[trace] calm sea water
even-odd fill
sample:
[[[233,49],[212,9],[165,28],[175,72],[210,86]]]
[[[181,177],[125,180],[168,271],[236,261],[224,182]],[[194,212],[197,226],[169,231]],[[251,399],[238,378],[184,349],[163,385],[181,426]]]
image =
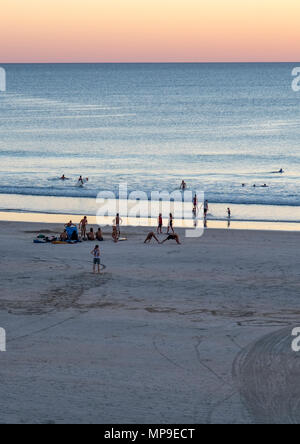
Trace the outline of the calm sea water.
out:
[[[127,182],[129,191],[140,190],[149,193],[154,190],[176,190],[183,178],[191,189],[203,189],[210,203],[235,205],[237,215],[243,207],[243,217],[255,218],[256,211],[251,211],[249,204],[263,206],[267,218],[298,220],[300,203],[300,93],[293,92],[291,71],[297,64],[91,64],[86,65],[3,65],[7,72],[7,93],[0,93],[0,209],[44,211],[63,211],[78,208],[84,212],[90,209],[98,192],[104,190],[117,191],[120,182]],[[82,189],[75,185],[80,174],[90,179],[89,184]],[[63,183],[57,179],[63,174],[71,179]],[[285,170],[285,175],[271,173],[281,168]],[[277,212],[270,211],[270,205],[276,205]],[[270,188],[259,188],[266,182]],[[265,214],[261,209],[260,218]]]

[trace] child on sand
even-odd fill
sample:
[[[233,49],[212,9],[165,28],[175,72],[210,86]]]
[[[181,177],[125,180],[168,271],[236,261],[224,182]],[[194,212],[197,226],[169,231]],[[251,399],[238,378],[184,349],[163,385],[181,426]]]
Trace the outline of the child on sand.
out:
[[[93,249],[91,253],[94,257],[93,264],[93,273],[97,272],[96,271],[96,265],[98,268],[98,273],[101,273],[100,268],[100,249],[98,245],[96,245],[94,249]]]

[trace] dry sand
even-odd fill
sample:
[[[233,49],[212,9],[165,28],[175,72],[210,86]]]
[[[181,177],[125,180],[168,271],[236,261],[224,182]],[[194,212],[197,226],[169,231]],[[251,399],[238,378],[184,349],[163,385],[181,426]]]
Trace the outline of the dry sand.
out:
[[[0,423],[300,423],[299,399],[300,355],[291,350],[291,329],[300,325],[299,290],[300,286],[299,233],[248,231],[208,230],[201,239],[184,239],[181,247],[174,243],[143,245],[146,229],[124,228],[129,240],[115,245],[108,234],[101,245],[102,258],[107,270],[100,276],[93,276],[90,252],[94,244],[86,242],[76,245],[35,245],[32,241],[39,229],[59,232],[61,227],[55,225],[6,223],[0,222],[1,262],[0,326],[7,331],[7,353],[0,353]]]

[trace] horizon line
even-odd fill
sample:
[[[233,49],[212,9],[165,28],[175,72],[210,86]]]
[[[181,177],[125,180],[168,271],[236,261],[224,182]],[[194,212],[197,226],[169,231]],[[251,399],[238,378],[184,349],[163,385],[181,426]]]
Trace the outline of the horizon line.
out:
[[[145,64],[143,65],[150,64],[291,64],[300,63],[300,61],[292,60],[290,61],[164,61],[146,61],[142,62],[134,61],[111,61],[107,62],[103,61],[102,62],[96,61],[65,61],[67,62],[59,61],[24,61],[20,62],[16,61],[12,62],[5,62],[0,61],[0,65],[10,65],[41,64],[66,64],[84,64],[125,64]]]

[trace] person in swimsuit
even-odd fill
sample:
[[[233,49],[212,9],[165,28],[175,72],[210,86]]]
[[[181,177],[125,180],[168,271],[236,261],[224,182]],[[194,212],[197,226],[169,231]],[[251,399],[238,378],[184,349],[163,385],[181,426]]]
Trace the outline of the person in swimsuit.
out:
[[[65,229],[64,231],[60,236],[60,241],[64,242],[67,241],[68,241],[68,235]]]
[[[103,237],[101,228],[99,227],[97,232],[96,235],[96,239],[101,242],[104,240]]]
[[[86,216],[80,221],[79,228],[80,230],[81,228],[81,235],[82,239],[85,239],[86,237],[86,232],[88,221]]]
[[[160,212],[158,219],[158,223],[157,234],[162,234],[163,220],[162,215]]]
[[[90,228],[90,231],[87,235],[87,237],[89,241],[93,241],[95,240],[95,236],[93,228]]]
[[[119,239],[118,231],[116,226],[113,226],[112,233],[112,237],[114,242],[117,243]]]
[[[123,221],[118,212],[116,216],[116,217],[113,222],[116,228],[118,233],[118,237],[120,237],[120,223],[121,225]]]
[[[64,173],[61,178],[59,179],[63,181],[68,180],[65,176]]]
[[[69,223],[65,224],[66,225],[64,226],[69,228],[75,225],[71,222],[73,221],[69,221]]]
[[[197,195],[196,193],[193,199],[193,213],[195,214],[197,213],[198,201]]]
[[[178,234],[177,234],[174,232],[175,233],[171,234],[163,241],[160,243],[162,244],[169,240],[174,240],[178,243],[177,244],[181,245],[181,244]]]
[[[204,215],[205,219],[206,219],[208,212],[209,207],[208,204],[208,200],[205,200],[204,205]]]
[[[152,239],[155,239],[157,242],[158,243],[160,244],[160,242],[156,236],[154,232],[150,232],[147,236],[144,242],[146,245],[146,243],[150,243]]]
[[[173,221],[173,217],[172,213],[170,213],[169,218],[169,222],[167,232],[168,235],[170,232],[171,229],[174,234]]]
[[[97,272],[96,271],[96,266],[98,267],[98,271],[99,275],[101,273],[100,268],[100,249],[98,245],[96,245],[94,249],[93,249],[91,253],[94,257],[93,264],[93,273]]]
[[[231,209],[229,208],[227,208],[228,219],[232,218],[231,217]]]

